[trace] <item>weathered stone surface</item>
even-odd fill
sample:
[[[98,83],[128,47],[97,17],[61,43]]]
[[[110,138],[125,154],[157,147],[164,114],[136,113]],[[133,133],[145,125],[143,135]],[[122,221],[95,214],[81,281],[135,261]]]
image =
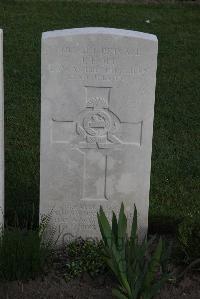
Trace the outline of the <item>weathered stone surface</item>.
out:
[[[4,101],[3,82],[3,32],[0,28],[0,225],[1,227],[4,223],[4,107]]]
[[[80,28],[67,30],[47,32],[42,35],[42,86],[41,131],[41,153],[40,214],[47,214],[53,209],[52,221],[61,233],[61,238],[67,239],[70,234],[74,237],[100,237],[96,214],[101,204],[110,218],[112,210],[118,211],[123,200],[129,221],[132,217],[135,203],[138,208],[140,235],[145,234],[148,224],[148,215],[151,157],[154,107],[157,57],[157,38],[153,35],[137,32],[118,29],[102,28]]]

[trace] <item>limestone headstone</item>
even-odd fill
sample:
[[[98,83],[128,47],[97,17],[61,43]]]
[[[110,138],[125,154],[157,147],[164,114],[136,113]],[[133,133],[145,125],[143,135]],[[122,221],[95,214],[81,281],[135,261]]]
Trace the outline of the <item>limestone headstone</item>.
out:
[[[135,203],[138,211],[140,236],[146,232],[148,224],[148,215],[151,157],[157,58],[157,39],[154,35],[120,29],[102,28],[81,28],[42,33],[42,78],[41,121],[41,147],[40,214],[47,214],[52,210],[52,221],[63,238],[67,239],[70,234],[74,237],[100,237],[96,214],[101,204],[109,218],[112,214],[112,209],[118,213],[122,200],[124,203],[130,226]]]
[[[4,103],[3,81],[3,32],[0,28],[0,226],[1,228],[4,223],[4,122],[4,111],[3,107]]]

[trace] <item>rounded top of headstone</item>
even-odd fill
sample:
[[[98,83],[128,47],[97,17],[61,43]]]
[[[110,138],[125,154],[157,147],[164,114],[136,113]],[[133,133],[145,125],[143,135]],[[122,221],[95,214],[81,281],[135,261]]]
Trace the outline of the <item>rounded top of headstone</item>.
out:
[[[57,30],[45,32],[42,34],[42,38],[44,39],[58,37],[74,35],[94,34],[104,34],[121,36],[137,38],[145,39],[146,40],[157,41],[157,37],[156,36],[152,34],[135,31],[129,30],[112,28],[98,27],[87,27],[83,28],[75,28],[69,29]]]

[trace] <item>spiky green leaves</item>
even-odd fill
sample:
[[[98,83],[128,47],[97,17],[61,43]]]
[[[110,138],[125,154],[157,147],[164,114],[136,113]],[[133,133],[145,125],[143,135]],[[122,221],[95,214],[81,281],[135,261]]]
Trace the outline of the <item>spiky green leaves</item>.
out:
[[[124,210],[123,202],[119,214],[118,221],[114,211],[112,217],[112,227],[110,224],[102,208],[102,207],[97,215],[100,229],[104,245],[103,251],[105,260],[107,264],[115,275],[119,282],[119,285],[117,289],[113,289],[113,295],[120,299],[151,299],[160,289],[169,277],[169,274],[162,274],[158,279],[157,273],[160,268],[165,252],[162,240],[160,239],[152,255],[149,254],[149,247],[153,244],[154,238],[147,242],[146,238],[141,242],[138,241],[137,229],[137,211],[135,206],[130,238],[127,237],[127,219]]]

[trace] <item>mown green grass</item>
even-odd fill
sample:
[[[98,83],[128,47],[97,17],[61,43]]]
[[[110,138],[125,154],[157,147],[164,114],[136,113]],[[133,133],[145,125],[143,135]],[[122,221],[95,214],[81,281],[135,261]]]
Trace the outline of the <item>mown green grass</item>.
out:
[[[32,215],[32,207],[36,207],[35,220],[37,221],[37,213],[39,201],[39,144],[40,122],[40,40],[42,31],[75,27],[94,26],[103,26],[130,29],[157,34],[159,42],[159,50],[153,147],[150,201],[150,224],[156,216],[162,219],[175,221],[184,215],[190,214],[194,215],[200,213],[199,181],[199,158],[198,151],[199,143],[198,134],[199,130],[200,72],[200,6],[180,5],[160,5],[148,6],[142,5],[136,6],[132,5],[71,3],[57,1],[26,1],[0,1],[0,27],[4,29],[5,93],[5,127],[6,181],[6,205],[7,221],[12,222],[14,209],[22,220],[27,219],[28,215]],[[151,23],[145,23],[148,18]]]

